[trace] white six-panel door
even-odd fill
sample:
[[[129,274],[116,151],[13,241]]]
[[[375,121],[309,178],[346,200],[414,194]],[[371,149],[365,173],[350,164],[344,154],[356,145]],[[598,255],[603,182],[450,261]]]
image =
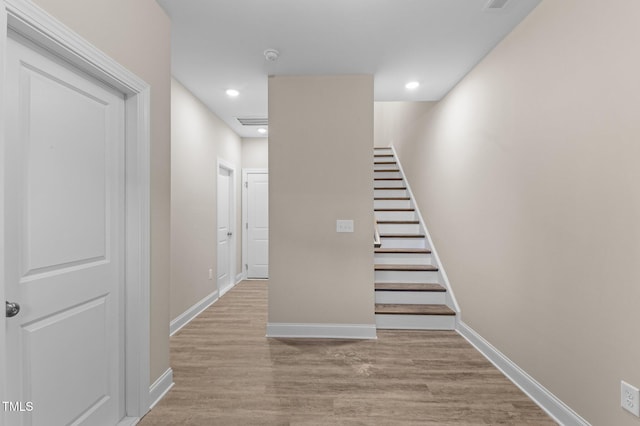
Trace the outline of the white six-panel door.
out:
[[[113,425],[124,415],[124,323],[123,308],[124,240],[124,101],[120,94],[16,36],[11,36],[7,46],[7,75],[5,172],[5,278],[7,299],[21,304],[20,314],[6,321],[8,378],[7,393],[12,401],[32,402],[32,411],[8,413],[6,419],[12,425],[56,425],[60,424]]]
[[[268,278],[268,268],[269,262],[268,257],[269,235],[268,196],[268,173],[247,173],[247,227],[247,278]]]

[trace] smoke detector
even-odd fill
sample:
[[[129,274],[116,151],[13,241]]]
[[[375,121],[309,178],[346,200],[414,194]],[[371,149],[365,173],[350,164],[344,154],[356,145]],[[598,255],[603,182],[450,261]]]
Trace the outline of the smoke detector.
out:
[[[278,50],[274,49],[268,49],[264,51],[264,53],[265,59],[271,62],[274,62],[278,60],[280,54]]]

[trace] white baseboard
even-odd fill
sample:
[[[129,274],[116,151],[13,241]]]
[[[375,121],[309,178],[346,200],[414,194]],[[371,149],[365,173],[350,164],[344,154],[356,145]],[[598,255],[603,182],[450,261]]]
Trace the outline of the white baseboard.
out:
[[[165,396],[174,385],[173,378],[173,373],[171,368],[169,368],[149,387],[149,399],[148,399],[151,403],[149,409],[150,410]]]
[[[273,338],[325,338],[348,339],[377,339],[375,324],[325,324],[303,323],[268,323],[266,337]]]
[[[464,338],[481,353],[497,368],[558,423],[562,425],[571,426],[590,426],[590,424],[517,365],[498,350],[471,328],[463,322],[459,320],[457,331]]]
[[[235,282],[236,285],[240,282],[246,279],[246,274],[244,273],[240,273],[236,275]]]
[[[196,317],[203,311],[214,303],[218,298],[218,290],[216,290],[195,304],[180,315],[170,322],[170,336],[172,336],[183,327]]]

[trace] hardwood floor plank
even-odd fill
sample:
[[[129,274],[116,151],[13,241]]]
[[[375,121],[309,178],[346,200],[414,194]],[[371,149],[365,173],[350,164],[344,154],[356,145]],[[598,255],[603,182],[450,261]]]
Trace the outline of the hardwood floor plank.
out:
[[[378,330],[378,340],[265,339],[268,281],[244,281],[171,338],[171,363],[174,373],[175,387],[139,422],[141,426],[199,425],[346,425],[484,425],[488,424],[555,425],[552,420],[459,335],[449,331]]]

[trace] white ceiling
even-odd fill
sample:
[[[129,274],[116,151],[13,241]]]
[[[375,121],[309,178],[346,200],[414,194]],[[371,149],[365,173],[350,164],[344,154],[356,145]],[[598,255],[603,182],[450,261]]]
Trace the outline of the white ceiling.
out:
[[[267,117],[267,75],[332,74],[374,74],[376,101],[412,101],[439,100],[532,10],[541,0],[510,0],[503,10],[483,11],[488,0],[157,0],[172,19],[172,74],[242,137],[260,137],[255,126],[240,126],[235,117]],[[262,53],[269,48],[279,49],[280,57],[276,62],[267,62]],[[405,82],[417,80],[422,85],[412,92],[404,88]],[[224,92],[229,88],[240,90],[240,96],[231,100]]]

